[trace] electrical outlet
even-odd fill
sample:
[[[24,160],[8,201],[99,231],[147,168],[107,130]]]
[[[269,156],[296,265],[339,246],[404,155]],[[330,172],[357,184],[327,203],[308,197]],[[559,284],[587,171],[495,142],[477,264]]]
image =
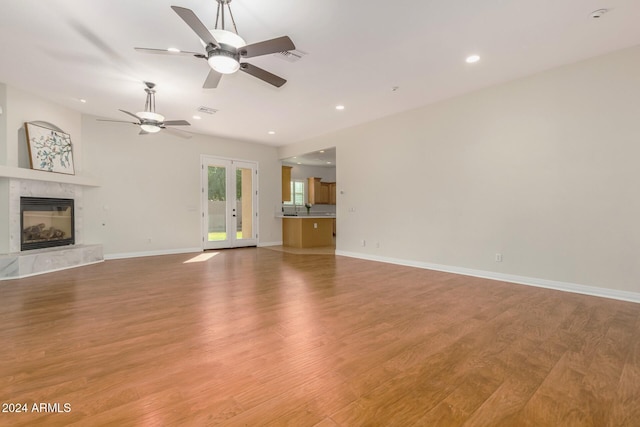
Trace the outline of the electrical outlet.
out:
[[[503,261],[503,257],[501,253],[496,253],[495,256],[495,262],[501,262]]]
[[[366,246],[366,240],[362,239],[364,240],[361,240],[361,246],[364,247]]]
[[[318,228],[318,224],[316,223],[313,224],[315,230],[316,229]]]

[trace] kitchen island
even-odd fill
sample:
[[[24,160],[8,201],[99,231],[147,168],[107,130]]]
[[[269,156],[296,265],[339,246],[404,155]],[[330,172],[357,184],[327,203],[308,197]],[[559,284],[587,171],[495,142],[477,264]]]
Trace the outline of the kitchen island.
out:
[[[335,220],[335,216],[323,215],[308,215],[302,214],[297,216],[277,215],[283,219],[283,246],[299,248],[306,248],[330,246],[334,245],[333,241]]]

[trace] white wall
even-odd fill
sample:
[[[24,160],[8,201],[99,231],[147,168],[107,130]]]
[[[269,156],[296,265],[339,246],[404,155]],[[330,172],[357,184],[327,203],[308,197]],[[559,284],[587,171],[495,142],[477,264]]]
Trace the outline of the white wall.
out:
[[[281,159],[328,146],[337,146],[337,168],[338,196],[338,253],[404,263],[473,271],[495,277],[501,276],[586,286],[640,293],[640,200],[638,189],[640,176],[640,46],[543,73],[279,149]],[[503,253],[503,263],[494,262],[495,253]]]
[[[262,145],[226,139],[195,135],[190,139],[183,139],[164,132],[152,135],[139,136],[136,126],[115,123],[99,122],[93,116],[84,116],[82,122],[85,161],[86,167],[101,183],[101,187],[85,190],[85,241],[103,243],[105,257],[111,257],[187,251],[201,248],[200,154],[258,162],[259,176],[259,241],[261,245],[281,242],[281,220],[273,218],[280,205],[280,166],[276,148]]]

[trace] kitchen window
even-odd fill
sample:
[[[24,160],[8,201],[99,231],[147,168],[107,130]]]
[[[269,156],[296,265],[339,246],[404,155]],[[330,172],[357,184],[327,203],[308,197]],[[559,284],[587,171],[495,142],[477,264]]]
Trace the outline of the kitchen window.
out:
[[[303,206],[305,203],[305,180],[291,180],[291,200],[283,203],[286,205]]]

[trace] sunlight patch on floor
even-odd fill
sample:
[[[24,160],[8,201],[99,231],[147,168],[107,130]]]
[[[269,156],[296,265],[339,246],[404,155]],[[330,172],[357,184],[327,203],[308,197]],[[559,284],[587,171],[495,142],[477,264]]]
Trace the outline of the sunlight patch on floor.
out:
[[[203,253],[196,256],[184,262],[185,263],[205,262],[220,253],[218,252],[206,252],[208,253]]]

